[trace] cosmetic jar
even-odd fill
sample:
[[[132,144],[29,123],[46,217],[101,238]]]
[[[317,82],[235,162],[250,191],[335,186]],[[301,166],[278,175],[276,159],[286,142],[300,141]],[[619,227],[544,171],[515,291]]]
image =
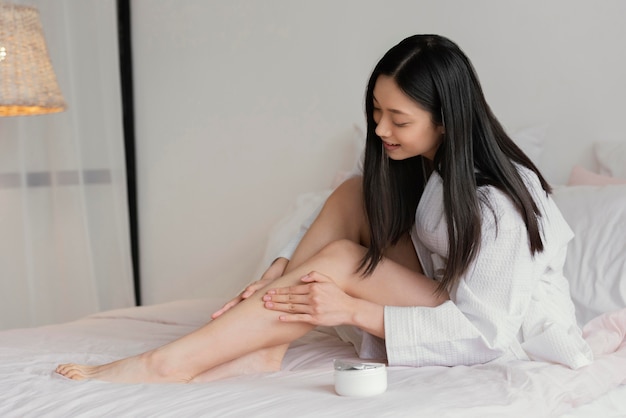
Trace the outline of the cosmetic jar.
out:
[[[386,392],[387,386],[387,373],[385,364],[381,363],[362,363],[336,359],[333,361],[334,367],[334,376],[335,390],[338,395],[345,396],[351,396],[362,397],[376,395]]]

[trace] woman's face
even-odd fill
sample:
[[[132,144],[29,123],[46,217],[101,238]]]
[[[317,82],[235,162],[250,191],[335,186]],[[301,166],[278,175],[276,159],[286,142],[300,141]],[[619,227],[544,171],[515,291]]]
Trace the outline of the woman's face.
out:
[[[444,131],[443,126],[434,124],[430,113],[423,109],[412,99],[400,90],[393,78],[381,74],[377,79],[373,93],[373,117],[376,124],[375,132],[382,140],[384,148],[390,159],[401,160],[420,155],[431,160],[433,159],[441,140]]]

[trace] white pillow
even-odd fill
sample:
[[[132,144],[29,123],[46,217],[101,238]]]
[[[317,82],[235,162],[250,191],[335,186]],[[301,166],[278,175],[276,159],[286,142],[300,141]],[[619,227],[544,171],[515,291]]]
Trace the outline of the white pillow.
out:
[[[599,165],[599,174],[626,179],[626,142],[610,141],[600,141],[593,144],[593,148],[596,159]]]
[[[575,165],[572,169],[567,185],[572,186],[579,186],[583,185],[594,186],[599,186],[615,184],[626,184],[626,179],[622,179],[599,174],[592,172],[581,166]]]
[[[339,170],[336,174],[331,187],[333,189],[337,187],[346,180],[354,175],[362,173],[364,160],[366,136],[365,131],[360,125],[355,123],[353,124],[352,135],[349,141],[350,151],[347,155],[347,158],[350,162],[350,166],[348,170]]]
[[[576,309],[576,314],[579,324],[583,325],[601,313],[626,307],[626,185],[609,185],[605,186],[579,186],[561,187],[554,190],[553,197],[564,217],[576,235],[569,246],[564,272],[570,283],[570,289]]]
[[[547,129],[547,125],[536,125],[519,130],[511,135],[512,139],[532,161],[536,165],[540,166],[544,145],[546,139]]]
[[[263,257],[253,278],[260,278],[272,262],[298,234],[302,227],[306,225],[316,211],[320,209],[332,191],[332,189],[321,190],[323,191],[305,193],[298,196],[294,205],[290,207],[285,215],[271,228]]]

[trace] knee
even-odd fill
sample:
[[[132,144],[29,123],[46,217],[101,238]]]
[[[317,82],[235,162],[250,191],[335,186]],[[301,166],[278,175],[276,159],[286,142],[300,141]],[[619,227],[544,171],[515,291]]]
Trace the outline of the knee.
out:
[[[365,250],[362,246],[349,239],[339,239],[328,244],[320,250],[319,255],[327,259],[333,260],[339,263],[354,266],[360,262]]]
[[[361,177],[354,177],[347,180],[343,183],[328,197],[322,210],[323,214],[330,214],[335,221],[334,226],[337,230],[344,231],[343,236],[357,242],[361,241],[362,235],[367,226],[361,181]]]
[[[321,249],[317,255],[319,263],[314,264],[314,270],[329,277],[341,288],[350,295],[356,278],[359,277],[358,268],[365,253],[366,249],[353,241],[346,239],[339,239],[328,244]]]

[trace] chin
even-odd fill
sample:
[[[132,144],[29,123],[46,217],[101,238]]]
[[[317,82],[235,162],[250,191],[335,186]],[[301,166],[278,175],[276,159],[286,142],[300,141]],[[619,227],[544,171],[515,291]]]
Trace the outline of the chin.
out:
[[[393,153],[386,152],[387,157],[392,160],[396,161],[400,161],[408,159],[414,157],[414,155],[408,155],[404,153]]]

